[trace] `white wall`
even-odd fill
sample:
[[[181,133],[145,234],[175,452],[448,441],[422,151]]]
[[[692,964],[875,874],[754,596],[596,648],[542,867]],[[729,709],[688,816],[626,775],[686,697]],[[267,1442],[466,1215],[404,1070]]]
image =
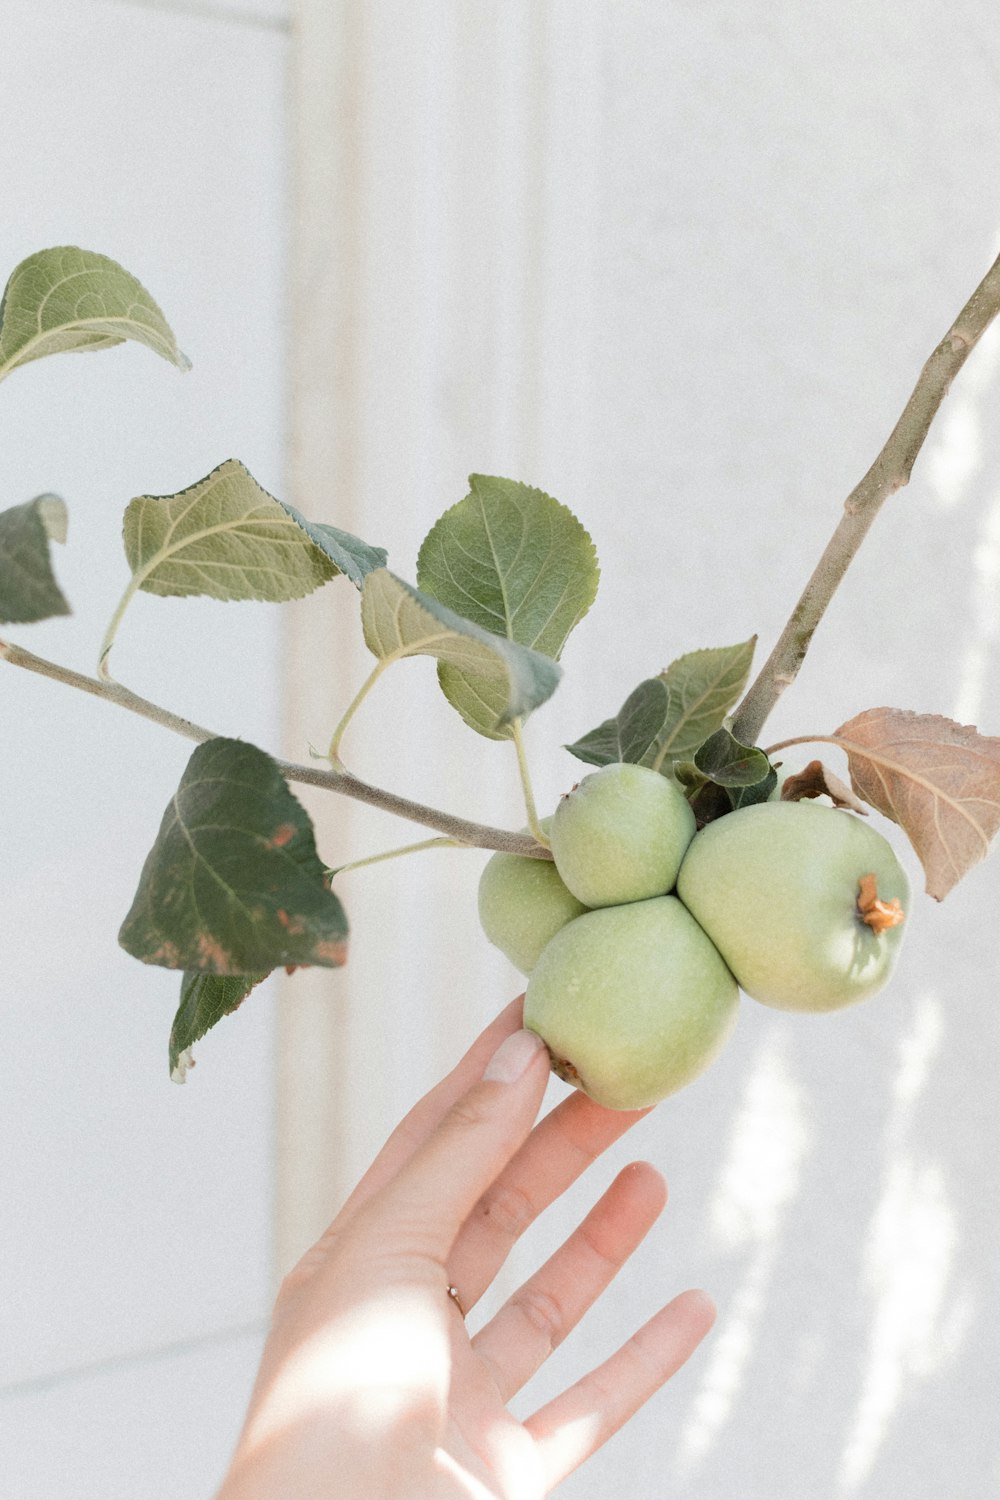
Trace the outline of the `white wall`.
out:
[[[948,7],[570,0],[298,0],[297,15],[323,37],[309,84],[330,94],[297,164],[294,306],[297,332],[294,493],[283,485],[282,406],[285,211],[281,124],[285,8],[281,3],[7,0],[0,165],[8,205],[0,229],[3,270],[40,245],[76,241],[121,258],[161,301],[195,367],[183,377],[139,348],[41,362],[3,384],[3,506],[53,488],[70,503],[70,544],[56,562],[76,615],[16,633],[33,649],[87,670],[126,573],[118,552],[121,507],[138,492],[169,493],[234,453],[268,486],[384,545],[407,576],[425,530],[478,468],[532,480],[567,502],[592,530],[605,568],[600,600],[565,652],[566,683],[531,726],[529,746],[543,805],[579,774],[560,746],[613,710],[627,687],[688,648],[775,634],[847,491],[879,447],[927,353],[998,247],[1000,163],[994,150],[1000,52],[991,6],[969,0]],[[733,1042],[705,1079],[659,1109],[574,1192],[558,1224],[543,1224],[504,1282],[538,1260],[627,1158],[646,1155],[669,1174],[673,1204],[626,1277],[523,1399],[526,1408],[602,1356],[668,1294],[702,1283],[720,1302],[719,1328],[687,1371],[565,1494],[755,1500],[783,1496],[986,1500],[1000,1479],[994,1410],[1000,1367],[993,1143],[997,1132],[996,865],[980,867],[941,909],[921,898],[897,981],[869,1006],[812,1022],[746,1006]],[[105,706],[11,671],[0,676],[4,1091],[0,1450],[15,1500],[173,1500],[211,1493],[242,1411],[269,1301],[273,1066],[271,1000],[263,994],[203,1043],[186,1089],[166,1083],[165,1042],[178,984],[117,952],[113,937],[188,747]],[[328,1214],[388,1127],[518,985],[475,933],[476,854],[439,852],[344,878],[355,943],[344,974],[292,979],[283,998],[281,1260]],[[996,733],[1000,471],[992,430],[1000,347],[993,337],[970,360],[912,483],[878,524],[772,731],[825,730],[878,701],[957,715]],[[290,612],[299,675],[279,706],[279,614],[262,607],[136,600],[114,666],[129,684],[224,730],[304,754],[341,710],[365,665],[345,594],[345,637],[330,635],[323,595]],[[430,663],[407,663],[385,680],[344,746],[356,768],[415,796],[513,826],[521,821],[512,755],[474,739],[436,695]],[[314,797],[328,855],[369,853],[409,835],[386,817]],[[322,1017],[333,1062],[304,1076],[293,1016]],[[297,1092],[329,1133],[305,1140]],[[315,1163],[319,1191],[294,1178],[296,1163]]]
[[[340,335],[331,375],[331,436],[349,520],[410,577],[421,536],[476,469],[530,480],[567,502],[592,530],[605,569],[599,602],[565,651],[566,682],[531,724],[529,746],[544,806],[580,771],[559,747],[617,708],[627,688],[685,650],[760,635],[770,645],[852,487],[887,436],[922,363],[1000,246],[1000,159],[995,151],[1000,45],[992,7],[974,0],[941,7],[660,1],[402,4],[375,0],[338,8],[328,60],[341,163],[326,259],[316,256],[310,290]],[[1000,1234],[994,1180],[999,1044],[994,930],[1000,868],[994,855],[941,907],[920,896],[899,975],[885,995],[853,1011],[814,1020],[777,1015],[748,1002],[729,1050],[701,1081],[661,1108],[599,1167],[517,1263],[533,1265],[629,1156],[648,1156],[669,1175],[673,1204],[630,1272],[523,1399],[526,1409],[601,1356],[675,1289],[702,1283],[720,1302],[718,1330],[674,1386],[564,1492],[575,1497],[940,1497],[986,1500],[1000,1479],[996,1423]],[[1000,460],[995,439],[1000,343],[991,335],[965,369],[910,486],[885,511],[767,734],[829,730],[860,709],[884,703],[960,716],[1000,733],[997,593]],[[344,877],[355,939],[350,966],[328,984],[344,1058],[337,1080],[341,1189],[354,1177],[391,1121],[517,988],[517,977],[475,942],[476,855],[438,852]],[[406,663],[385,678],[343,747],[355,768],[413,796],[512,825],[521,821],[512,752],[476,741],[435,694],[431,664]],[[349,845],[356,855],[403,840],[401,825],[352,808]],[[316,738],[334,710],[328,705],[307,723]]]
[[[11,1500],[174,1500],[210,1494],[224,1469],[248,1393],[270,1300],[273,1104],[273,997],[265,993],[199,1050],[197,1073],[183,1090],[168,1082],[165,1048],[179,979],[138,965],[114,941],[160,817],[192,748],[152,725],[10,667],[0,675],[0,913],[0,1049],[5,1061],[0,1103],[0,1283],[0,1487]],[[69,505],[69,542],[54,561],[74,616],[8,632],[30,649],[91,673],[104,627],[128,578],[120,540],[122,508],[134,494],[177,491],[231,455],[242,458],[265,487],[282,494],[285,7],[281,4],[199,6],[5,0],[0,148],[0,281],[24,255],[51,244],[78,244],[120,259],[160,301],[194,367],[184,376],[140,347],[42,361],[14,374],[0,390],[0,508],[54,489]],[[111,665],[120,680],[192,717],[275,747],[278,733],[279,614],[264,607],[139,598],[126,620]]]

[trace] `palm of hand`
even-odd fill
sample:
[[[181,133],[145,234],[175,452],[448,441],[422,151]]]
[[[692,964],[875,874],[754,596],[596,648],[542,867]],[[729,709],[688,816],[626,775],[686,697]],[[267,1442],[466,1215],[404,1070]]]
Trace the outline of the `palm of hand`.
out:
[[[658,1312],[607,1361],[520,1423],[507,1406],[606,1287],[661,1213],[667,1194],[658,1171],[641,1161],[624,1169],[565,1242],[471,1338],[448,1287],[453,1285],[470,1311],[490,1285],[522,1232],[641,1114],[605,1111],[581,1094],[572,1094],[532,1129],[549,1072],[529,1033],[519,1032],[520,1002],[514,1002],[480,1038],[456,1069],[406,1116],[328,1230],[285,1281],[237,1457],[217,1500],[265,1500],[294,1491],[299,1500],[355,1500],[539,1500],[610,1437],[686,1359],[711,1325],[715,1310],[702,1292],[686,1292]],[[521,1054],[523,1073],[512,1079],[482,1071],[504,1038]]]

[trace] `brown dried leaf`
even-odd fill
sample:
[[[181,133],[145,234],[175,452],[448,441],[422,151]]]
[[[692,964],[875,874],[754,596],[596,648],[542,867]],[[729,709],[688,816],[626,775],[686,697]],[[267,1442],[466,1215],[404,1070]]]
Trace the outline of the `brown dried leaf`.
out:
[[[904,829],[924,867],[927,893],[940,901],[967,871],[986,856],[990,841],[1000,828],[1000,738],[980,735],[976,729],[942,717],[883,707],[864,712],[842,725],[834,734],[848,755],[853,788],[861,797]]]
[[[782,786],[781,800],[795,801],[814,798],[825,795],[830,797],[835,807],[848,809],[867,817],[867,808],[845,783],[817,758],[808,763],[801,771],[788,776]]]

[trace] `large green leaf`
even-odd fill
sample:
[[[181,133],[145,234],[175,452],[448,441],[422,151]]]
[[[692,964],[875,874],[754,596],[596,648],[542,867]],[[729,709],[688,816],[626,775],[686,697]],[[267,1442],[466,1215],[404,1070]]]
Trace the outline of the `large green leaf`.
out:
[[[253,975],[285,964],[338,967],[345,960],[347,923],[340,903],[328,888],[325,867],[317,855],[311,822],[270,756],[243,741],[218,738],[199,746],[193,753],[145,863],[134,900],[118,938],[124,948],[141,961],[169,968],[236,976]]]
[[[472,474],[469,494],[439,518],[421,545],[416,576],[420,589],[484,630],[558,659],[569,633],[588,610],[597,592],[599,569],[592,540],[571,511],[541,490],[504,478]],[[481,704],[477,688],[456,665],[443,661],[439,668],[440,685],[451,702],[477,731],[493,736],[494,703]]]
[[[475,703],[475,727],[490,738],[505,738],[504,726],[515,718],[523,717],[549,697],[559,681],[560,669],[553,659],[487,631],[383,569],[368,574],[362,592],[362,619],[366,643],[375,655],[385,663],[415,655],[428,655],[458,670],[466,687],[468,705]],[[472,723],[472,713],[463,715]]]
[[[595,549],[587,532],[568,508],[540,490],[512,480],[475,474],[470,476],[470,493],[441,516],[423,541],[418,558],[417,579],[419,588],[485,629],[557,658],[570,632],[593,603],[600,578]]]
[[[240,461],[230,459],[189,488],[167,497],[142,496],[130,501],[124,516],[124,545],[136,589],[165,596],[207,595],[218,600],[253,600],[280,602],[305,596],[343,570],[359,584],[366,568],[380,565],[381,554],[348,534],[304,522],[297,512],[266,493]]]
[[[169,1062],[171,1077],[176,1082],[184,1082],[188,1069],[195,1064],[191,1052],[192,1046],[223,1018],[237,1009],[255,986],[268,977],[266,973],[246,976],[233,976],[188,972],[183,975],[179,1008],[174,1018],[169,1041]]]
[[[55,579],[50,560],[50,541],[65,542],[67,531],[67,513],[65,503],[56,495],[42,495],[25,504],[10,509],[0,514],[0,623],[30,623],[70,613],[70,608]]]
[[[116,262],[103,255],[73,247],[57,247],[37,252],[20,263],[9,277],[0,306],[0,378],[21,365],[54,353],[95,351],[131,340],[139,341],[180,368],[187,369],[190,363],[177,347],[176,340],[160,309],[142,285]]]
[[[722,726],[727,713],[738,700],[748,679],[756,638],[731,647],[696,650],[677,659],[657,677],[644,680],[629,696],[617,714],[567,748],[585,762],[601,765],[622,760],[647,765],[669,772],[675,763],[693,760],[696,750]]]

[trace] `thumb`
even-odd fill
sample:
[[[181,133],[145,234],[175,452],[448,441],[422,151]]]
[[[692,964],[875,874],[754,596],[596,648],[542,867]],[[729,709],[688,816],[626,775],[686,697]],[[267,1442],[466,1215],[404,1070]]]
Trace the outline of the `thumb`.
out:
[[[462,1226],[479,1199],[530,1134],[550,1074],[546,1046],[534,1032],[519,1029],[505,1039],[490,1059],[482,1076],[449,1110],[436,1129],[369,1206],[378,1222],[379,1233],[394,1250],[416,1250],[444,1262]]]

